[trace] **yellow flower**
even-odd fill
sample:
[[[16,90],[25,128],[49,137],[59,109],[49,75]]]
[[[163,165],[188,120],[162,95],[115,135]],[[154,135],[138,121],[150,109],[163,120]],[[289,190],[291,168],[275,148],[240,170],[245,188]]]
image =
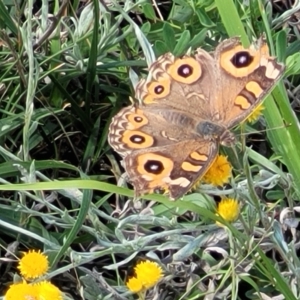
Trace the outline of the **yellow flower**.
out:
[[[38,292],[38,300],[62,300],[62,294],[60,290],[54,285],[47,281],[43,281],[34,285],[36,288]]]
[[[32,285],[28,284],[25,282],[21,283],[12,284],[9,288],[5,295],[5,300],[38,300],[38,294],[36,288]]]
[[[29,284],[24,281],[23,283],[12,284],[9,288],[5,296],[5,300],[63,300],[62,295],[60,290],[54,285],[49,282],[45,281],[35,284]]]
[[[135,277],[132,277],[127,280],[126,284],[128,288],[131,292],[136,293],[140,292],[143,288],[142,282],[140,280]]]
[[[217,215],[221,216],[222,218],[228,222],[234,222],[237,218],[239,214],[239,204],[237,200],[232,198],[224,198],[226,199],[222,199],[218,205],[217,211]],[[217,222],[217,224],[222,226],[224,224]]]
[[[203,177],[203,181],[207,183],[212,184],[216,186],[221,186],[229,182],[229,178],[231,177],[231,172],[232,168],[228,161],[226,156],[222,155],[219,155],[206,173]]]
[[[161,278],[163,276],[161,267],[156,263],[148,260],[144,261],[142,261],[137,264],[134,269],[136,275],[132,277],[128,280],[126,284],[128,288],[131,292],[136,293],[146,290],[154,286]]]
[[[43,254],[38,251],[31,250],[28,252],[23,254],[25,255],[20,259],[18,269],[19,269],[22,276],[26,279],[33,279],[39,277],[43,275],[48,271],[49,265],[48,261],[47,256]]]
[[[157,263],[147,260],[139,263],[135,268],[135,272],[137,277],[142,283],[145,289],[148,289],[155,285],[160,279],[162,276],[162,269]]]
[[[261,103],[260,105],[256,107],[252,113],[248,116],[247,121],[251,123],[254,123],[259,118],[262,113],[263,109],[264,111],[264,107]]]

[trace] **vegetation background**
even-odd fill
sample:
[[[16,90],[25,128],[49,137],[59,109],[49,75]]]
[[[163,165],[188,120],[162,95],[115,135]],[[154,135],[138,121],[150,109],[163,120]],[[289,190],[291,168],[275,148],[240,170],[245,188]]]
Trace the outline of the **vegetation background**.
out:
[[[22,251],[39,248],[48,255],[51,269],[45,277],[58,286],[68,299],[137,299],[126,289],[125,280],[130,268],[138,257],[148,257],[160,263],[165,274],[160,284],[148,293],[147,299],[300,299],[300,285],[299,234],[297,216],[300,193],[300,136],[298,118],[299,101],[300,45],[299,27],[300,1],[229,0],[121,1],[45,1],[0,1],[0,180],[2,184],[0,198],[0,295],[4,295],[7,288],[16,278],[16,261]],[[231,185],[223,189],[206,186],[176,202],[171,202],[163,195],[147,195],[142,202],[132,203],[133,190],[125,187],[120,159],[107,145],[107,133],[111,118],[125,105],[129,104],[129,97],[134,95],[133,84],[146,74],[147,62],[170,50],[177,56],[201,46],[207,50],[213,50],[219,42],[231,36],[240,36],[245,46],[257,39],[262,33],[266,35],[272,54],[286,64],[285,76],[265,102],[264,116],[253,126],[245,125],[242,129],[243,133],[256,132],[252,135],[240,135],[241,145],[238,159],[226,150],[234,169]],[[239,199],[242,209],[238,222],[225,228],[216,225],[215,202],[225,195]]]

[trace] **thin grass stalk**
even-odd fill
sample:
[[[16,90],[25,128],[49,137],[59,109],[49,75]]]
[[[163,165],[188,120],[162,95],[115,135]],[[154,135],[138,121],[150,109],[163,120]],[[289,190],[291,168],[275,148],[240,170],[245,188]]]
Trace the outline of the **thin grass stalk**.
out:
[[[35,70],[35,63],[34,59],[34,55],[32,46],[33,46],[32,22],[33,14],[32,16],[33,4],[33,0],[29,0],[27,4],[28,6],[28,11],[27,20],[25,24],[25,30],[23,33],[23,39],[28,59],[28,74],[27,89],[25,107],[24,121],[23,136],[23,160],[28,161],[30,157],[29,154],[30,147],[29,142],[32,131],[31,128],[31,123],[32,117],[34,110],[34,98],[36,86],[35,76],[34,75],[35,71],[38,76],[38,69]]]

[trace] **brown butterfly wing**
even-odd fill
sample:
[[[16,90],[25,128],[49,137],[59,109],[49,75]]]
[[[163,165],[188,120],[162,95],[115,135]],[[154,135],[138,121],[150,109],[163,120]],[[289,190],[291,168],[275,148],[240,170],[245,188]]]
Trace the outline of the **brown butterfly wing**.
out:
[[[241,44],[238,38],[232,38],[221,43],[216,49],[214,53],[214,57],[216,74],[216,91],[215,98],[211,99],[210,114],[214,117],[213,121],[226,127],[230,128],[237,125],[248,117],[253,111],[262,101],[275,85],[275,84],[282,76],[284,68],[283,64],[277,62],[275,58],[270,56],[268,46],[264,39],[260,38],[257,43],[253,44],[248,48],[244,48]],[[201,49],[196,57],[201,61]]]
[[[135,188],[136,197],[146,193],[151,193],[162,190],[168,194],[171,200],[178,199],[191,189],[197,179],[205,173],[213,162],[216,157],[218,151],[218,147],[216,143],[212,141],[201,141],[195,140],[182,141],[174,144],[135,151],[124,159],[126,171],[129,177],[131,182]]]
[[[211,115],[210,104],[216,96],[216,90],[214,87],[215,78],[214,67],[215,63],[213,58],[210,54],[203,50],[200,62],[197,57],[185,56],[181,58],[175,58],[170,52],[162,56],[149,68],[149,75],[147,80],[141,80],[136,87],[136,98],[140,99],[144,107],[155,107],[178,111],[193,118],[201,120],[211,120]]]
[[[160,147],[168,145],[173,145],[183,140],[195,140],[198,136],[196,132],[194,132],[195,124],[195,120],[186,116],[181,112],[162,108],[150,107],[137,107],[133,105],[122,109],[112,120],[109,129],[108,141],[112,148],[122,156],[126,156],[137,150],[144,149],[150,149],[154,147]]]

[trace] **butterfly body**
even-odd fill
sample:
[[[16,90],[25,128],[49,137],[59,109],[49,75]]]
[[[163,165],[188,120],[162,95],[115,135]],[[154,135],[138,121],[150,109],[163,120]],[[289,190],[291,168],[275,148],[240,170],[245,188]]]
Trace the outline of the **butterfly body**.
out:
[[[178,59],[170,53],[161,56],[150,67],[148,79],[144,79],[139,82],[135,90],[137,98],[141,100],[141,104],[123,108],[112,120],[109,131],[109,143],[124,159],[124,166],[130,180],[134,186],[137,196],[162,189],[168,192],[170,199],[177,199],[186,193],[198,179],[202,177],[216,158],[220,144],[233,144],[234,136],[229,130],[247,118],[281,77],[285,67],[269,55],[268,47],[264,40],[260,39],[257,44],[247,48],[243,47],[238,38],[232,38],[221,42],[212,55],[202,49],[197,49],[195,56],[184,56]]]

